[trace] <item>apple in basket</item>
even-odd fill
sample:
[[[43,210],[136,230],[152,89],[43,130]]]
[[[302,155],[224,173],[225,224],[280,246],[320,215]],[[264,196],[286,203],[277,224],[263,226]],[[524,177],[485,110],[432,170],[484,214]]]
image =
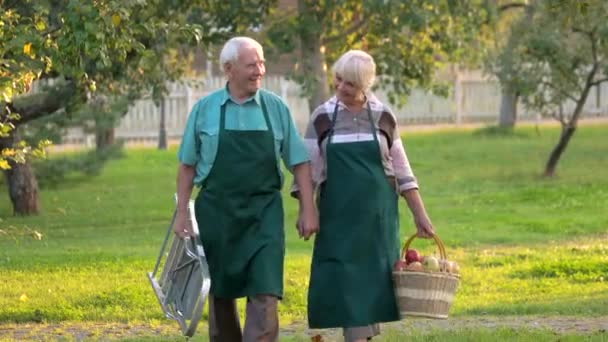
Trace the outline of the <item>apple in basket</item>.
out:
[[[452,261],[451,264],[452,262],[451,269],[451,273],[455,274],[459,274],[460,268],[459,270],[459,265],[455,262]]]
[[[408,271],[421,272],[423,271],[423,267],[422,263],[418,261],[415,261],[407,265],[405,270]]]
[[[422,263],[426,271],[436,272],[439,271],[440,267],[438,259],[432,256],[425,256]]]
[[[455,262],[447,260],[442,259],[440,260],[439,261],[439,270],[442,272],[450,273],[454,273],[454,268]]]
[[[402,271],[406,268],[407,264],[405,260],[401,259],[399,259],[394,263],[393,267],[393,271]]]
[[[412,249],[408,249],[405,256],[405,260],[408,265],[413,262],[422,262],[421,257],[417,251],[418,250]]]

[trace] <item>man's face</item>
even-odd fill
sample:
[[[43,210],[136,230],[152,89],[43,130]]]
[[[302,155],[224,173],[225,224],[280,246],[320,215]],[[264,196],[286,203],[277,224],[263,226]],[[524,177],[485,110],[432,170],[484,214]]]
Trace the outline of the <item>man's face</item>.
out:
[[[263,56],[259,54],[255,48],[246,46],[240,48],[238,59],[235,63],[231,63],[226,66],[226,70],[230,84],[238,91],[244,94],[253,95],[261,86],[261,80],[265,73],[265,66]]]

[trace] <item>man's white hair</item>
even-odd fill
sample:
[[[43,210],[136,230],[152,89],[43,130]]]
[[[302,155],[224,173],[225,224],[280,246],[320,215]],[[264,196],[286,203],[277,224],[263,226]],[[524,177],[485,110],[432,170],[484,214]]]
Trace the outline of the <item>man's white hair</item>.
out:
[[[251,47],[255,48],[262,59],[263,59],[263,49],[261,45],[255,40],[248,37],[241,36],[232,38],[225,43],[221,51],[220,56],[220,67],[223,69],[226,63],[233,63],[237,61],[239,56],[239,50],[243,47]]]

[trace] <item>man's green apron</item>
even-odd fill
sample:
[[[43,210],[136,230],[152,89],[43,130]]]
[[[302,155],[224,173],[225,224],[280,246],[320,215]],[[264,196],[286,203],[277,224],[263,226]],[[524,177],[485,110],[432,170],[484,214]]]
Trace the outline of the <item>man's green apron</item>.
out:
[[[338,110],[335,106],[326,149],[327,180],[322,184],[319,201],[320,230],[315,239],[308,299],[308,318],[310,328],[350,327],[365,326],[373,323],[400,320],[391,279],[392,264],[399,256],[397,193],[387,180],[381,160],[378,139],[368,103],[367,110],[374,137],[374,141],[331,143]]]
[[[265,294],[281,297],[283,292],[283,282],[284,240],[282,199],[280,192],[281,184],[277,168],[272,127],[263,98],[261,98],[261,106],[267,127],[266,131],[225,130],[225,104],[221,106],[218,150],[212,169],[204,182],[195,202],[196,218],[199,226],[201,239],[208,261],[211,280],[211,294],[219,298],[235,298]]]

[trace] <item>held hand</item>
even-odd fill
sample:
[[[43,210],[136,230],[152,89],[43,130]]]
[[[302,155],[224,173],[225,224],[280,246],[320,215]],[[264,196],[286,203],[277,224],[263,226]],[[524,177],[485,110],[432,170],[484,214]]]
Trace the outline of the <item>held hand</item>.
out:
[[[176,235],[183,239],[191,236],[191,231],[190,226],[191,222],[187,211],[178,211],[175,220],[174,224],[173,229]]]
[[[416,215],[414,217],[414,221],[416,226],[417,232],[417,236],[421,238],[431,238],[435,233],[434,229],[430,220],[428,216],[425,212],[424,214]]]
[[[304,239],[304,240],[308,240],[313,234],[319,231],[319,221],[317,212],[314,208],[311,210],[301,210],[299,214],[297,225],[297,229],[300,237]]]

